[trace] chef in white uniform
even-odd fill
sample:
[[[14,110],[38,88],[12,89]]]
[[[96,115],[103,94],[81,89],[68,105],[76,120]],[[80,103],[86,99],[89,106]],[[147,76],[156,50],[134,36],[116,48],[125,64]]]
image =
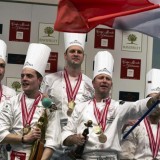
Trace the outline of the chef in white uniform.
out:
[[[6,43],[2,40],[0,38],[0,113],[2,109],[5,104],[6,100],[7,100],[16,95],[16,93],[14,89],[9,88],[9,87],[2,84],[1,82],[4,76],[5,72],[6,61],[7,47]],[[7,155],[6,146],[4,145],[0,145],[0,159],[3,160],[7,160]]]
[[[40,138],[42,133],[40,128],[36,127],[39,119],[41,117],[45,110],[42,105],[41,101],[43,97],[42,93],[39,90],[43,77],[45,73],[45,70],[51,49],[47,46],[43,44],[31,43],[28,49],[26,58],[21,74],[21,80],[23,92],[19,93],[17,96],[13,97],[8,101],[7,101],[5,106],[0,113],[0,143],[10,143],[12,147],[11,156],[10,154],[11,160],[15,160],[19,159],[24,160],[28,160],[31,152],[31,148],[34,141]],[[45,144],[45,148],[43,152],[42,159],[49,159],[53,153],[54,149],[58,145],[57,141],[58,131],[55,127],[56,123],[55,119],[56,114],[54,112],[50,112],[48,108],[47,110],[48,124],[46,129],[45,140],[46,140]]]
[[[7,51],[7,47],[6,43],[2,40],[0,40],[0,83],[2,80],[3,78],[5,73],[6,57]],[[9,87],[4,85],[1,83],[0,84],[0,110],[1,110],[3,105],[4,105],[6,99],[10,99],[11,97],[16,95],[16,93],[14,89],[9,88]]]
[[[156,107],[140,124],[140,125],[135,128],[126,138],[127,139],[122,140],[121,145],[122,146],[121,159],[130,159],[143,160],[147,160],[160,159],[160,107]],[[149,71],[146,76],[146,97],[151,97],[159,93],[160,91],[160,69],[156,69],[154,68]],[[129,127],[125,129],[124,135],[131,128]]]
[[[66,64],[64,68],[64,70],[49,74],[44,77],[43,83],[41,87],[41,91],[49,96],[55,103],[57,108],[58,108],[57,112],[59,113],[61,129],[64,125],[66,125],[68,117],[70,117],[74,109],[75,104],[77,104],[88,100],[92,98],[94,92],[91,79],[81,72],[81,65],[84,59],[84,50],[85,44],[86,34],[82,33],[64,33],[65,50],[64,57]],[[57,154],[57,157],[60,157],[61,152],[63,152],[63,149],[60,149]],[[60,136],[59,137],[61,140]]]
[[[110,98],[110,92],[112,85],[112,79],[113,67],[114,61],[112,55],[107,51],[101,51],[96,54],[94,61],[94,74],[92,82],[95,90],[95,95],[93,99],[83,103],[76,105],[71,117],[68,121],[67,126],[64,127],[64,131],[62,133],[62,144],[66,146],[81,145],[85,144],[85,138],[82,134],[83,130],[87,127],[83,124],[86,124],[91,119],[93,127],[89,127],[89,132],[88,136],[82,156],[84,160],[99,159],[109,159],[109,158],[114,160],[118,159],[118,154],[121,149],[120,143],[121,133],[121,129],[124,123],[130,118],[132,119],[140,117],[157,98],[159,98],[159,94],[153,98],[148,98],[134,102],[126,102],[122,104]]]

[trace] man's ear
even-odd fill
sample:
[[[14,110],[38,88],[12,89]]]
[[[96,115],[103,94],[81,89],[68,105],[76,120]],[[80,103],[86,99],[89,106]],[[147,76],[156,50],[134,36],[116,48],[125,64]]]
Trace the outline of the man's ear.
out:
[[[67,51],[65,51],[64,54],[64,59],[66,59],[67,53]]]

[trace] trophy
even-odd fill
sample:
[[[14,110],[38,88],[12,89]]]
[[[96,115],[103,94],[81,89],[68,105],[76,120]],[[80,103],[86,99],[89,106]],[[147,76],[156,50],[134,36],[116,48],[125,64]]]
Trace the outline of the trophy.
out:
[[[71,159],[76,160],[77,159],[81,159],[83,154],[84,148],[87,140],[87,136],[89,133],[89,127],[92,127],[92,121],[90,120],[86,123],[83,124],[88,128],[85,128],[82,134],[85,138],[85,143],[81,146],[78,145],[76,149],[75,150],[68,153],[68,155]]]
[[[48,108],[49,110],[52,105],[51,101],[52,102],[49,98],[43,98],[42,100],[42,104],[45,109],[44,110],[37,123],[36,126],[37,127],[41,129],[41,138],[36,140],[32,146],[31,153],[29,159],[30,160],[40,160],[42,156],[44,150],[45,138],[46,127],[48,123],[47,108]]]
[[[41,129],[41,138],[36,140],[32,146],[31,153],[29,159],[30,160],[40,160],[42,156],[44,148],[45,140],[45,136],[46,128],[48,121],[47,112],[46,114],[46,109],[45,109],[38,121],[36,125],[36,127],[37,127]]]

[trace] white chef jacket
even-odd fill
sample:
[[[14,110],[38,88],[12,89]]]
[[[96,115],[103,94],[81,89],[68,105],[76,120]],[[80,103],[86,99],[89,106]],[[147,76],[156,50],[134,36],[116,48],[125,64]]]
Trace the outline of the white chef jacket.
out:
[[[16,96],[16,94],[15,90],[12,89],[7,86],[3,85],[2,86],[2,95],[0,105],[0,113],[2,109],[5,105],[7,99],[8,101],[11,97]],[[0,145],[0,159],[2,160],[6,160],[7,158],[7,152],[5,148],[7,146],[3,145]]]
[[[58,72],[53,73],[46,75],[43,79],[43,81],[41,87],[41,91],[42,93],[46,93],[53,101],[58,109],[57,111],[59,115],[60,119],[59,120],[59,126],[61,131],[64,125],[65,126],[67,123],[68,118],[69,118],[67,114],[68,106],[68,100],[66,90],[66,85],[64,77],[64,71],[60,71]],[[78,91],[76,96],[75,101],[76,104],[81,103],[88,100],[92,98],[94,94],[94,90],[92,84],[92,80],[88,77],[86,75],[82,74],[82,80]],[[54,153],[53,156],[60,157],[60,155],[64,152],[62,148],[59,151],[59,153],[57,152]],[[72,87],[73,82],[75,85],[77,81],[78,80],[71,80],[70,82]],[[61,138],[59,134],[59,141],[61,141]]]
[[[43,80],[43,82],[41,86],[41,92],[43,93],[47,93],[49,96],[55,103],[58,108],[61,120],[62,119],[66,119],[68,118],[67,114],[68,106],[68,100],[66,90],[66,85],[64,77],[64,71],[60,71],[58,72],[46,75]],[[93,96],[94,90],[92,86],[92,82],[90,78],[83,74],[82,75],[82,79],[78,92],[76,96],[75,103],[77,104],[88,100],[92,98]]]
[[[0,113],[0,129],[1,127],[0,134],[0,142],[10,133],[21,135],[22,135],[23,123],[21,105],[21,99],[23,92],[22,92],[17,95],[18,96],[13,97],[9,100],[6,102],[6,106],[4,107]],[[54,149],[59,146],[59,143],[57,138],[60,133],[56,127],[57,123],[56,120],[58,119],[57,116],[58,114],[54,112],[49,112],[49,110],[47,110],[48,119],[48,123],[46,133],[46,138],[45,147],[48,147]],[[26,153],[26,160],[29,158],[30,153],[31,149],[31,145],[23,144],[19,144],[13,145],[11,144],[13,152],[14,151]],[[35,126],[42,113],[44,109],[40,100],[36,109],[31,122],[31,127]],[[26,105],[28,110],[30,109],[34,101],[34,99],[31,99],[26,97]]]
[[[122,140],[121,144],[122,148],[121,157],[123,159],[133,159],[133,158],[137,160],[152,160],[152,153],[150,147],[148,134],[145,126],[144,121],[142,121],[139,126],[136,127],[126,138],[127,139]],[[157,125],[155,124],[151,124],[152,131],[154,136],[154,140],[156,139],[157,129]],[[160,147],[156,158],[159,159],[160,159]],[[127,127],[124,133],[125,134],[130,128],[131,127]]]
[[[104,143],[100,143],[98,137],[98,135],[94,132],[94,128],[98,124],[95,117],[94,112],[94,106],[93,101],[89,101],[76,105],[71,117],[68,121],[67,126],[64,127],[64,131],[62,133],[62,143],[68,136],[80,133],[82,133],[85,128],[84,122],[85,124],[88,120],[92,120],[93,126],[93,127],[89,128],[89,134],[88,136],[89,138],[85,146],[84,151],[84,155],[99,151],[104,153],[110,151],[118,152],[121,151],[120,141],[121,135],[121,129],[123,125],[129,118],[132,119],[140,117],[147,109],[146,104],[149,99],[148,97],[147,99],[136,101],[138,102],[125,102],[124,104],[120,105],[118,101],[112,100],[111,101],[108,112],[107,117],[107,122],[106,127],[104,133],[107,137],[107,141]],[[101,103],[98,103],[97,107],[102,109],[101,105],[102,107],[106,106],[104,102],[99,102]]]
[[[12,89],[4,85],[2,85],[2,96],[0,104],[0,112],[2,108],[5,104],[6,100],[8,100],[12,97],[17,95],[16,94],[15,90]]]

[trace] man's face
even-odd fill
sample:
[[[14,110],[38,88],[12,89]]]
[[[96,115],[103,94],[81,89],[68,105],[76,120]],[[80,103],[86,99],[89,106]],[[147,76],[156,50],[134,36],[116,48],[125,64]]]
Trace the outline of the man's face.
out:
[[[39,90],[39,87],[42,81],[42,78],[38,78],[35,70],[30,68],[24,68],[22,71],[21,76],[21,80],[22,88],[25,93],[29,95],[31,95],[35,93]]]
[[[92,82],[93,84],[94,90],[95,88],[95,93],[101,95],[105,97],[110,95],[109,94],[109,93],[111,89],[112,85],[112,79],[109,75],[105,74],[100,74],[96,76]]]
[[[79,46],[73,45],[75,46],[70,46],[67,50],[64,55],[64,57],[66,61],[69,66],[78,67],[80,67],[83,61],[84,57],[84,53],[83,49]]]
[[[5,63],[0,57],[0,82],[3,78],[5,73]]]

